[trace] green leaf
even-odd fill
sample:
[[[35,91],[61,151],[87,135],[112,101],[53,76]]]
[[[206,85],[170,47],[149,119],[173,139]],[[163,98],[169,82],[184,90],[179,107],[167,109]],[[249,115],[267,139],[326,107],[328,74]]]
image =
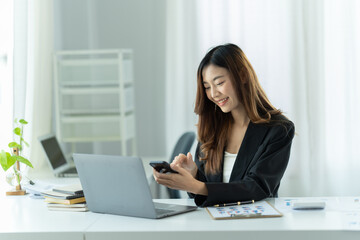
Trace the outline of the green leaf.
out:
[[[23,157],[19,156],[11,156],[13,157],[17,160],[16,161],[22,162],[23,163],[32,168],[33,168],[33,166],[29,160]]]
[[[21,139],[28,148],[30,146],[29,143],[27,143],[21,136]]]
[[[1,161],[1,165],[4,170],[5,171],[6,171],[12,166],[13,166],[16,161],[16,158],[9,153],[2,150],[1,154],[0,155]]]
[[[2,167],[4,170],[5,172],[7,169],[7,155],[5,151],[3,149],[0,154],[0,163]]]
[[[8,168],[9,168],[15,164],[16,160],[16,157],[15,159],[16,156],[11,156],[10,153],[7,153],[7,164]]]
[[[17,135],[20,136],[21,134],[21,129],[18,127],[16,127],[13,132]]]
[[[22,119],[20,119],[19,122],[20,123],[24,125],[28,124],[28,122],[26,120]]]
[[[8,145],[9,148],[19,148],[20,145],[18,143],[14,142],[10,142]]]

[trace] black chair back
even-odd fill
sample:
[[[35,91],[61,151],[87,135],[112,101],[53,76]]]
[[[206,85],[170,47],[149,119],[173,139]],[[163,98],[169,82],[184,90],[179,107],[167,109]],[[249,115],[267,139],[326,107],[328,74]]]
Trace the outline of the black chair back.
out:
[[[192,146],[195,139],[195,133],[193,132],[185,132],[178,140],[175,146],[173,151],[169,162],[171,163],[175,157],[181,153],[185,154],[185,155],[190,151]],[[176,198],[180,198],[180,191],[168,188],[169,197],[173,199]]]

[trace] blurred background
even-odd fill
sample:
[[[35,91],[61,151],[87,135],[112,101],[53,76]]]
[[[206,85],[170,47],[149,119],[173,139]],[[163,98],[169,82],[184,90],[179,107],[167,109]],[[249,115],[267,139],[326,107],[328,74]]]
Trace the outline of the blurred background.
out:
[[[123,86],[131,89],[125,99],[131,99],[132,117],[123,127],[129,130],[135,140],[132,144],[135,150],[128,154],[149,158],[167,160],[178,138],[186,131],[196,131],[197,116],[193,113],[196,89],[196,70],[201,59],[211,47],[230,42],[238,45],[246,54],[253,66],[271,102],[295,123],[297,133],[294,139],[290,161],[279,192],[279,196],[329,196],[358,195],[360,191],[360,146],[359,142],[360,96],[360,0],[302,0],[298,1],[276,0],[122,0],[0,0],[0,149],[5,149],[12,138],[13,118],[25,118],[29,123],[25,131],[25,137],[32,146],[24,152],[35,165],[34,171],[46,169],[45,157],[37,138],[48,133],[64,134],[65,130],[61,128],[59,113],[59,79],[67,74],[61,72],[56,57],[62,54],[74,55],[86,52],[130,49],[130,69],[132,82]],[[125,154],[118,141],[79,141],[76,147],[61,137],[60,142],[66,152],[88,152],[108,154]],[[97,126],[96,120],[88,129],[95,128],[103,132],[112,130],[111,124]],[[100,57],[95,54],[90,59]]]

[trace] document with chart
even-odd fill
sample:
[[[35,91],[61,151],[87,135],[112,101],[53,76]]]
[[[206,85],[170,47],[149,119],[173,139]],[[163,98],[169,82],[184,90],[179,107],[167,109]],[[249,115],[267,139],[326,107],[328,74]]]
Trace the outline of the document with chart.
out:
[[[266,201],[255,202],[250,204],[238,205],[218,207],[208,207],[206,208],[208,212],[213,219],[225,219],[248,218],[256,218],[277,217],[281,217],[282,215],[276,208]]]

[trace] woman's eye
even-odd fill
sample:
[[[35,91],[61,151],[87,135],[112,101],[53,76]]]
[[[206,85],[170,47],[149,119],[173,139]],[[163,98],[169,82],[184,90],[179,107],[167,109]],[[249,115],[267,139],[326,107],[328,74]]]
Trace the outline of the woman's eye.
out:
[[[220,86],[226,81],[224,81],[219,83],[216,85]]]
[[[206,90],[210,89],[210,87],[206,86],[204,86],[205,91]]]

